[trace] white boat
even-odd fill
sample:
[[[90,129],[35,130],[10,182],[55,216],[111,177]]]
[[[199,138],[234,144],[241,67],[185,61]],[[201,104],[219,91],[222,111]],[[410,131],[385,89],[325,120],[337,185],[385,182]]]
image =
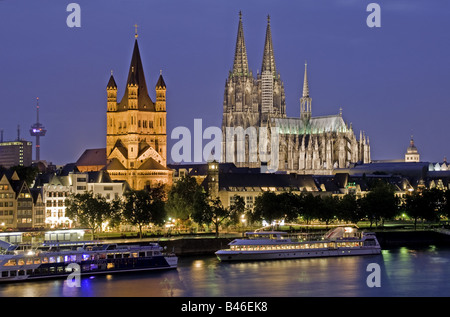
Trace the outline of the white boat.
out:
[[[360,232],[356,228],[348,227],[336,227],[320,238],[315,240],[304,240],[298,237],[294,238],[290,237],[286,232],[274,231],[248,232],[246,234],[247,238],[240,239],[236,239],[229,243],[229,248],[220,250],[215,253],[220,261],[238,261],[261,260],[287,259],[302,258],[340,256],[381,254],[381,248],[374,233],[366,232]]]
[[[122,272],[129,272],[151,270],[172,269],[177,268],[178,259],[176,255],[163,252],[163,248],[158,243],[151,243],[144,245],[101,244],[90,242],[78,242],[76,243],[57,243],[43,244],[36,248],[21,248],[15,245],[10,245],[0,256],[0,282],[11,281],[18,281],[67,277],[76,271],[82,275],[107,274]]]

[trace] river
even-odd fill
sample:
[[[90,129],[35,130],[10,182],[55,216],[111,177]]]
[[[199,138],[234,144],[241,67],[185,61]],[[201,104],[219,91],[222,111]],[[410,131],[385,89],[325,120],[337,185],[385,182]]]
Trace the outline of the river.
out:
[[[423,248],[402,247],[382,251],[381,255],[300,259],[234,263],[221,263],[214,256],[180,257],[177,270],[82,277],[80,287],[70,287],[65,279],[26,282],[0,285],[0,297],[7,297],[324,297],[371,297],[378,296],[389,297],[420,296],[431,297],[450,296],[450,248],[430,246]],[[378,280],[379,284],[368,283],[368,276],[370,281]],[[369,269],[375,264],[378,270]],[[378,272],[378,276],[373,275]]]

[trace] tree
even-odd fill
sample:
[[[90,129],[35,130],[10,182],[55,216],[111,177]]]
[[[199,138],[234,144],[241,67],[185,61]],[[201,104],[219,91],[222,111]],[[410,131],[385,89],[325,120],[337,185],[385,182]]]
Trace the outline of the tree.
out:
[[[354,223],[356,224],[361,218],[361,216],[359,212],[359,209],[358,202],[354,194],[346,194],[340,199],[339,204],[339,210],[338,214],[339,214],[338,218],[344,221]]]
[[[302,206],[300,216],[304,219],[305,219],[307,224],[309,224],[311,220],[316,219],[321,203],[321,197],[317,195],[318,196],[311,194],[313,193],[303,193],[302,196]]]
[[[242,216],[246,217],[246,208],[245,201],[243,197],[238,195],[234,195],[233,203],[231,204],[230,209],[229,222],[233,224],[235,224],[239,223],[241,215]]]
[[[289,222],[296,221],[300,214],[302,201],[300,196],[291,192],[284,192],[279,194],[277,198],[278,198],[278,203],[280,211],[284,213],[283,219]]]
[[[18,166],[13,166],[9,169],[16,172],[19,178],[19,179],[24,180],[29,187],[31,187],[32,183],[34,182],[39,171],[37,167],[35,166],[24,166],[16,165]]]
[[[90,191],[80,194],[73,195],[67,198],[65,202],[66,206],[66,216],[71,219],[77,221],[80,225],[91,229],[93,240],[95,237],[96,230],[101,230],[102,224],[108,221],[117,219],[117,215],[120,211],[120,203],[116,200],[109,202],[103,197],[98,195],[94,196],[93,192]]]
[[[265,191],[261,196],[256,197],[255,202],[254,215],[255,219],[261,220],[265,220],[270,223],[275,220],[278,220],[284,217],[284,211],[280,208],[278,195],[271,191]]]
[[[339,198],[332,196],[327,196],[323,197],[317,196],[317,202],[318,204],[316,212],[316,216],[321,222],[325,222],[325,223],[327,227],[329,223],[335,219],[338,212],[339,200]]]
[[[203,189],[192,176],[188,175],[183,177],[174,184],[170,190],[168,195],[168,199],[165,206],[166,208],[167,214],[175,218],[184,220],[188,220],[192,215],[195,211],[194,207],[195,201],[195,197],[201,193]]]
[[[197,193],[195,199],[195,211],[193,215],[193,220],[201,224],[203,223],[208,224],[212,223],[215,227],[215,231],[216,239],[219,235],[219,228],[222,223],[228,219],[233,212],[233,209],[224,207],[218,197],[214,199],[209,198],[206,193]]]
[[[125,200],[123,204],[123,211],[122,213],[124,218],[133,225],[138,226],[140,239],[142,236],[142,227],[151,223],[159,225],[164,223],[165,215],[165,194],[163,185],[158,186],[147,190],[130,190],[125,195]]]
[[[405,200],[404,205],[405,212],[409,217],[414,219],[414,228],[416,229],[418,219],[433,220],[439,219],[438,218],[441,210],[445,210],[445,204],[446,198],[445,193],[443,193],[438,189],[435,188],[431,189],[424,189],[422,192],[416,191],[411,194],[406,196]]]
[[[448,218],[450,218],[450,190],[448,189],[444,191],[443,191],[442,195],[443,203],[442,201],[441,211],[442,215]]]
[[[393,187],[388,184],[384,182],[377,182],[373,187],[369,193],[364,197],[360,199],[361,210],[366,216],[370,222],[370,228],[374,222],[377,227],[379,221],[383,221],[386,219],[390,219],[394,217],[398,214],[399,210],[399,201],[395,194]]]

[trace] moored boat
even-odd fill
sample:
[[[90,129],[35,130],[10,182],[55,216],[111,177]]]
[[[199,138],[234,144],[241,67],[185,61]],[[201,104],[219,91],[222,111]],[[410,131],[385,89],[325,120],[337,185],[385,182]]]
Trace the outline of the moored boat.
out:
[[[319,239],[305,240],[299,237],[290,237],[287,232],[275,231],[246,232],[246,238],[233,240],[229,245],[228,249],[218,250],[215,254],[220,261],[233,261],[266,260],[300,258],[340,256],[359,255],[381,254],[381,248],[375,234],[370,232],[361,232],[355,228],[349,227],[337,227],[328,232]]]
[[[107,274],[123,272],[170,269],[177,268],[178,258],[175,254],[165,253],[163,248],[158,243],[151,243],[144,245],[103,244],[90,242],[69,243],[43,244],[36,248],[23,249],[15,245],[9,246],[4,253],[0,255],[0,282],[29,280],[67,277],[75,272],[81,275]]]

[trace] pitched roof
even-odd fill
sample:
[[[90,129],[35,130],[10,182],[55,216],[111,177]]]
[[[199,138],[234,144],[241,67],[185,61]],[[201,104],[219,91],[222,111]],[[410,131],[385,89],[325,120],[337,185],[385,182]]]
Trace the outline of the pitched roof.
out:
[[[141,170],[168,170],[170,169],[166,167],[159,163],[155,160],[152,158],[148,158],[144,163],[140,165],[138,169]]]
[[[112,74],[111,75],[109,81],[107,85],[107,88],[117,88],[117,87],[116,83]]]
[[[249,173],[244,176],[238,173],[221,173],[219,176],[219,189],[226,189],[242,187],[274,187],[278,189],[283,189],[302,190],[307,187],[309,191],[317,191],[318,189],[314,181],[314,178],[310,175],[285,174],[267,173]]]
[[[278,128],[279,133],[284,134],[307,134],[309,133],[314,134],[319,133],[330,132],[347,131],[347,126],[343,119],[340,115],[330,115],[326,116],[312,117],[309,122],[305,123],[301,118],[275,118],[274,120]]]
[[[123,165],[117,158],[113,158],[104,168],[104,170],[126,170],[126,169]]]
[[[135,42],[127,80],[127,85],[134,84],[138,86],[138,106],[139,110],[146,111],[155,111],[155,105],[149,96],[140,54],[137,40],[136,38]],[[128,109],[128,90],[126,87],[124,95],[121,101],[118,105],[118,111],[123,111]]]
[[[106,165],[106,148],[100,148],[98,149],[88,149],[84,151],[84,152],[77,161],[76,164],[78,166],[83,166],[102,165]]]
[[[112,183],[111,177],[110,176],[106,171],[102,170],[100,171],[96,171],[88,172],[88,182],[91,183]]]
[[[162,76],[162,75],[161,73],[158,79],[157,83],[155,87],[158,88],[166,88],[166,85]]]

